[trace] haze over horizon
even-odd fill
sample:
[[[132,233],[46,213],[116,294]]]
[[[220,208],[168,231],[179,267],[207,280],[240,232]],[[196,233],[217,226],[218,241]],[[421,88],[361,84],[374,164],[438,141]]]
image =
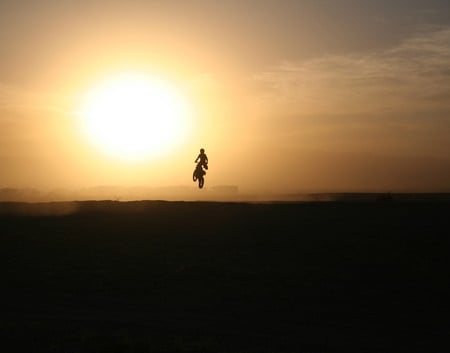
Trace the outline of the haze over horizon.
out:
[[[0,2],[0,39],[2,43],[0,66],[0,188],[75,189],[104,185],[139,187],[195,186],[192,181],[193,161],[203,146],[210,160],[205,186],[236,185],[241,190],[258,190],[262,192],[366,191],[393,192],[450,192],[450,2],[441,0],[358,1],[354,0],[208,1],[14,1]],[[168,124],[133,130],[149,140],[165,137],[165,144],[145,146],[153,149],[147,158],[125,160],[94,144],[100,136],[87,136],[79,120],[103,109],[100,132],[113,130],[108,118],[118,110],[108,95],[110,109],[94,104],[97,108],[86,113],[82,108],[87,94],[104,82],[122,82],[121,93],[132,87],[148,85],[147,77],[156,78],[151,87],[161,96],[164,86],[154,82],[166,82],[182,100],[170,103],[178,108],[174,112],[158,107],[159,120]],[[144,106],[136,111],[120,106],[130,125],[139,122],[133,118],[151,107]],[[122,140],[123,125],[118,124],[114,137],[106,136],[108,143]],[[176,135],[165,135],[165,130],[184,124]],[[140,142],[131,145],[130,152],[141,146]],[[126,145],[113,145],[116,151]]]

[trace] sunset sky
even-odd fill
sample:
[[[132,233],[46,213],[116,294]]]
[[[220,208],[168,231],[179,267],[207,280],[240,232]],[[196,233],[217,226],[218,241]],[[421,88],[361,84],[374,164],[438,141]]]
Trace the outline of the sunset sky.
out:
[[[103,185],[144,186],[194,186],[191,176],[199,149],[204,147],[210,161],[205,187],[217,185],[237,185],[243,190],[288,192],[361,191],[450,191],[450,2],[446,0],[344,0],[136,1],[2,0],[0,6],[0,188],[78,188]],[[121,82],[122,77],[135,77],[140,82],[159,82],[177,97],[173,104],[183,112],[176,135],[168,133],[164,147],[151,144],[152,152],[141,158],[126,158],[119,152],[106,151],[98,144],[101,139],[83,130],[84,106],[89,93],[112,82]],[[139,133],[153,141],[167,133],[169,112],[157,110],[165,124],[140,129]],[[112,129],[104,115],[100,129],[108,134]],[[116,113],[115,99],[108,96],[112,107],[106,115]],[[135,110],[125,113],[127,121],[133,122]]]

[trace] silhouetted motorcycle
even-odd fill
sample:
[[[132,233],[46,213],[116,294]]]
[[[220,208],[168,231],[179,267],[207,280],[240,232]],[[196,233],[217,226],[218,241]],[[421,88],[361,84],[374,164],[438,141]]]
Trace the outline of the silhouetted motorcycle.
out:
[[[206,173],[204,169],[203,168],[202,164],[198,163],[193,173],[193,180],[194,182],[198,181],[198,186],[199,188],[203,188],[204,182],[204,176]]]

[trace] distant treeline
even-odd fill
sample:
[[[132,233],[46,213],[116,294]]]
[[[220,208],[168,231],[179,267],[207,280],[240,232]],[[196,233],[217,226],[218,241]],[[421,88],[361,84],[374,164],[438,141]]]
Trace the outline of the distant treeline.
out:
[[[0,188],[0,202],[55,202],[101,200],[124,201],[150,200],[185,201],[216,201],[257,202],[383,202],[407,202],[414,201],[450,202],[450,192],[432,193],[359,192],[313,193],[272,193],[268,192],[262,193],[255,192],[249,193],[241,192],[237,186],[231,185],[222,185],[218,186],[208,187],[201,191],[195,186],[176,186],[155,188],[147,187],[136,187],[102,186],[74,190],[64,189],[57,189],[49,191],[45,191],[29,188]]]

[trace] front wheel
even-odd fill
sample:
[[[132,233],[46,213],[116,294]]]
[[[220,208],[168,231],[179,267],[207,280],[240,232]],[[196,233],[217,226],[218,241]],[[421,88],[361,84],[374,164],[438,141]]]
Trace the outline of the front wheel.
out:
[[[197,179],[196,171],[194,171],[193,174],[193,180],[194,182],[197,181],[198,177]]]
[[[204,179],[205,178],[202,177],[198,178],[198,185],[200,189],[203,188],[204,183]]]

